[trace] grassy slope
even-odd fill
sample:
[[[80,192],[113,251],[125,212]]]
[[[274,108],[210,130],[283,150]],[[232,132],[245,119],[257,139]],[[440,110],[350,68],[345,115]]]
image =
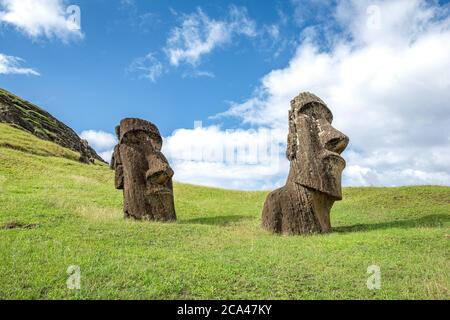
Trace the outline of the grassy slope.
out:
[[[37,224],[37,228],[0,229],[0,298],[84,298],[135,298],[139,299],[198,298],[295,298],[432,298],[449,299],[450,187],[348,188],[344,191],[345,200],[335,205],[332,214],[335,232],[328,235],[287,237],[270,235],[259,228],[259,218],[266,192],[239,192],[176,184],[175,189],[178,222],[169,224],[123,221],[121,211],[122,193],[113,189],[113,173],[104,165],[85,166],[72,160],[76,158],[71,152],[39,140],[32,136],[5,125],[0,125],[0,225],[12,222]],[[382,289],[371,291],[366,288],[366,268],[372,264],[380,265],[382,272]],[[80,265],[82,274],[80,291],[66,289],[67,269],[69,265]],[[33,153],[19,151],[25,147]]]
[[[46,111],[39,107],[1,88],[0,89],[0,122],[9,124],[14,123],[14,126],[22,129],[28,133],[32,133],[36,137],[52,142],[55,142],[60,145],[79,152],[80,150],[80,139],[74,131],[58,120]],[[88,147],[89,151],[95,159],[103,161],[89,145]],[[48,148],[54,150],[51,145],[47,144],[41,146],[40,154]],[[7,137],[14,140],[21,139],[24,134],[17,134],[21,137]],[[16,144],[15,146],[27,149],[30,147],[27,145]],[[62,150],[62,152],[67,153],[67,150]]]

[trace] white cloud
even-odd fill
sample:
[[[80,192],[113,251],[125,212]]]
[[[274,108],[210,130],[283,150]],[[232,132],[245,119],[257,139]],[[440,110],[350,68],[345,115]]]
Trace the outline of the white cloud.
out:
[[[100,152],[99,151],[99,155],[101,158],[109,163],[111,162],[112,157],[114,150],[115,149],[111,149],[106,151]]]
[[[273,40],[277,40],[279,38],[280,34],[280,28],[279,26],[275,24],[271,24],[266,26],[265,27],[267,33]]]
[[[450,72],[450,22],[447,10],[432,3],[416,0],[406,1],[377,1],[375,12],[372,1],[341,1],[335,11],[336,19],[344,33],[327,33],[328,46],[326,50],[310,36],[320,33],[320,29],[310,29],[285,68],[274,70],[263,77],[259,86],[247,101],[233,104],[229,110],[213,118],[228,116],[239,117],[246,126],[275,128],[280,131],[278,142],[285,144],[287,132],[287,114],[290,100],[301,91],[311,91],[323,98],[329,105],[335,116],[335,126],[350,137],[351,143],[345,155],[349,166],[344,173],[344,185],[375,185],[450,184]],[[230,177],[247,182],[240,188],[245,189],[263,185],[257,173],[250,164],[239,170],[226,165],[213,167],[206,163],[195,165],[196,172],[185,178],[197,182],[203,180],[210,184],[228,186],[224,173],[231,173]],[[266,172],[265,185],[275,186],[280,180],[280,170],[272,169],[272,176]],[[208,143],[208,139],[196,136],[197,141]],[[284,154],[280,152],[279,158],[284,160]],[[333,29],[326,25],[327,32]],[[285,173],[288,164],[284,161]],[[378,11],[378,18],[372,15]],[[187,165],[179,168],[191,168]]]
[[[183,73],[183,77],[189,77],[193,78],[204,77],[213,78],[216,76],[212,72],[197,69],[202,57],[210,53],[217,48],[230,44],[232,40],[237,36],[256,37],[257,33],[256,28],[256,24],[248,15],[245,7],[230,6],[226,16],[221,19],[214,19],[209,16],[200,8],[190,14],[184,14],[180,15],[171,8],[172,14],[180,18],[180,25],[171,29],[165,45],[162,49],[163,59],[157,59],[155,53],[149,53],[147,56],[135,59],[128,68],[128,71],[141,73],[141,77],[149,79],[153,82],[171,67],[178,67],[180,64],[187,63],[191,69]],[[276,36],[277,31],[275,25],[270,30],[272,35]]]
[[[330,0],[312,0],[308,1],[300,0],[290,0],[293,7],[293,15],[294,21],[297,25],[302,26],[308,25],[314,23],[323,23],[327,20],[329,20],[333,13],[333,6]]]
[[[40,74],[36,70],[29,68],[25,68],[21,67],[21,63],[25,62],[24,60],[18,57],[11,56],[5,55],[0,53],[0,74],[13,74],[28,75],[32,75],[39,76]]]
[[[229,44],[234,35],[243,35],[248,37],[252,37],[256,36],[256,23],[248,17],[247,10],[241,7],[231,6],[228,13],[227,17],[221,20],[217,20],[210,17],[199,8],[194,13],[183,15],[182,18],[181,26],[173,28],[171,31],[164,50],[172,66],[177,66],[181,63],[185,62],[195,66],[200,62],[202,56],[212,52],[216,48]]]
[[[161,76],[164,71],[163,65],[160,61],[156,59],[153,53],[149,53],[147,56],[135,59],[128,68],[128,72],[138,73],[141,78],[145,78],[155,82],[158,77]]]
[[[117,143],[117,139],[113,134],[102,131],[88,130],[81,132],[80,137],[83,139],[87,140],[92,147],[100,151],[107,149],[113,148]]]
[[[274,182],[274,170],[276,173],[278,169],[270,165],[253,165],[251,166],[243,164],[230,165],[225,163],[213,162],[179,161],[171,161],[171,165],[175,172],[174,180],[199,185],[217,187],[239,190],[267,190],[271,189],[275,186],[280,186],[285,183],[285,178],[280,174],[280,179]]]
[[[111,158],[113,151],[114,147],[117,143],[117,139],[115,135],[102,131],[91,130],[88,130],[81,132],[80,137],[88,141],[89,145],[93,147],[99,154],[103,159],[109,162]]]
[[[47,38],[58,38],[65,42],[74,39],[79,39],[83,38],[79,23],[78,14],[72,11],[68,12],[69,7],[64,0],[0,0],[0,24],[9,25],[14,27],[28,36],[33,39],[37,39],[42,37]]]
[[[188,72],[183,73],[182,77],[185,78],[198,78],[202,77],[211,78],[215,78],[215,74],[209,71],[206,71],[194,69],[195,70],[186,71]]]
[[[187,129],[176,130],[173,134],[164,141],[163,152],[168,158],[175,172],[175,179],[178,181],[211,186],[235,189],[269,189],[276,185],[281,185],[286,174],[286,160],[279,157],[280,149],[278,142],[280,132],[261,128],[257,130],[221,130],[217,125],[204,128],[200,127],[191,130]]]

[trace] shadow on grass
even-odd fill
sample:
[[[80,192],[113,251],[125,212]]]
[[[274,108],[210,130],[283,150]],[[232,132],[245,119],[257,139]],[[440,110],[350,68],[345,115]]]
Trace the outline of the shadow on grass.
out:
[[[344,233],[365,231],[380,230],[394,228],[402,228],[429,227],[437,227],[441,226],[446,222],[450,221],[450,216],[442,214],[438,214],[434,215],[430,215],[423,217],[415,219],[401,220],[396,221],[386,222],[371,224],[360,224],[349,226],[342,226],[333,228],[333,232],[340,233]]]
[[[236,215],[230,215],[228,216],[221,216],[205,217],[195,218],[187,220],[180,220],[179,223],[184,224],[202,224],[211,225],[226,226],[230,224],[235,223],[242,221],[254,219],[250,216]]]

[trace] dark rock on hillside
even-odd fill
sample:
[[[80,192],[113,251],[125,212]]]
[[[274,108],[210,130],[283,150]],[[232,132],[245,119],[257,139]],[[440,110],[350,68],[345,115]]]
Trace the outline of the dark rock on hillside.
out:
[[[80,161],[84,163],[92,163],[96,160],[105,162],[87,143],[87,141],[83,140],[70,128],[42,109],[0,88],[0,122],[11,124],[32,134],[44,140],[50,141],[64,147],[80,153]]]

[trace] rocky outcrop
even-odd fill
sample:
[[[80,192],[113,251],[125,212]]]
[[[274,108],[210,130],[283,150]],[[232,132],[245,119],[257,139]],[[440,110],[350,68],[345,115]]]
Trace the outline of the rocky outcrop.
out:
[[[93,163],[95,160],[105,162],[87,143],[87,141],[83,140],[69,127],[44,110],[35,105],[20,98],[3,89],[0,89],[0,122],[11,124],[34,135],[39,138],[56,143],[61,146],[80,153],[80,161],[84,163]]]

